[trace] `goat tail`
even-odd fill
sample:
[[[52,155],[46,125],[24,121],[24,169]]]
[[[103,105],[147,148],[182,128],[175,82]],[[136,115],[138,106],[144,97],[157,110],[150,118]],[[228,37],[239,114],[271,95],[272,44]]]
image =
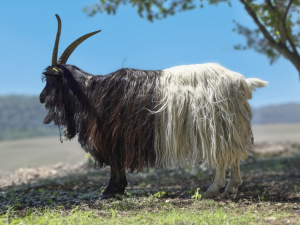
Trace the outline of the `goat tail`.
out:
[[[250,79],[246,79],[247,84],[251,91],[255,91],[257,87],[258,88],[265,87],[269,84],[267,83],[269,82],[265,81],[255,78],[248,78]]]

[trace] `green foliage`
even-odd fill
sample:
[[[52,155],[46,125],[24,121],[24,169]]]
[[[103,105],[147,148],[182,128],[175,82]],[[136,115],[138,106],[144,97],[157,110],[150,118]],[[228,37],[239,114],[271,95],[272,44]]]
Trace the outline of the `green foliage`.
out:
[[[30,207],[28,210],[27,208],[26,217],[32,216],[31,215],[32,213]]]
[[[236,23],[237,28],[237,32],[245,36],[247,40],[247,46],[239,44],[235,45],[234,48],[236,50],[245,50],[251,48],[262,54],[263,54],[267,55],[270,60],[270,64],[273,64],[280,57],[280,53],[279,53],[269,45],[269,42],[265,39],[264,39],[259,31],[259,29],[251,30],[246,27],[245,27],[238,23]]]
[[[154,194],[153,193],[153,197],[160,198],[164,198],[168,196],[168,193],[167,193],[163,191],[160,191],[158,192]]]
[[[91,6],[83,8],[85,13],[86,12],[89,16],[93,16],[98,12],[102,13],[105,12],[108,14],[115,14],[119,6],[123,4],[130,4],[137,9],[139,16],[153,22],[154,19],[162,19],[168,17],[166,16],[174,15],[178,12],[180,12],[195,9],[198,5],[198,1],[190,0],[175,0],[171,1],[161,0],[100,0],[99,2]],[[217,4],[222,2],[226,2],[230,5],[230,1],[226,0],[205,0],[212,4]],[[203,8],[204,6],[204,1],[200,0],[200,7]]]
[[[85,155],[85,159],[86,158],[88,163],[90,166],[94,166],[97,165],[97,162],[90,153],[86,153]]]
[[[197,189],[192,192],[194,192],[191,198],[196,200],[200,200],[202,196],[200,193],[200,188],[197,188]]]
[[[284,56],[295,64],[294,60],[297,58],[299,62],[299,56],[297,50],[300,45],[300,33],[298,27],[300,23],[299,8],[300,4],[300,0],[270,0],[266,1],[258,0],[240,0],[244,5],[246,10],[258,27],[252,30],[238,23],[236,23],[238,33],[244,35],[247,39],[247,46],[236,45],[234,49],[243,49],[252,48],[258,52],[267,55],[271,64],[277,60],[282,55]]]
[[[47,112],[44,106],[39,101],[38,96],[27,97],[21,96],[8,96],[0,97],[0,140],[22,138],[38,136],[58,134],[57,129],[51,129],[50,127],[43,124],[44,117],[46,116]]]
[[[250,29],[236,22],[236,29],[232,29],[245,36],[247,40],[247,45],[238,44],[233,47],[237,50],[243,50],[251,48],[258,52],[267,56],[270,60],[271,64],[277,60],[282,54],[286,58],[291,61],[300,73],[300,58],[297,50],[300,46],[300,32],[298,28],[300,24],[300,18],[299,14],[300,0],[238,0],[244,5],[245,9],[258,27],[255,29]],[[129,4],[136,8],[139,15],[146,18],[151,22],[155,19],[162,19],[180,12],[194,9],[198,7],[204,8],[204,0],[197,1],[193,0],[174,0],[170,1],[164,0],[99,0],[101,1],[90,7],[86,7],[84,10],[89,16],[93,16],[98,12],[102,13],[115,14],[119,6],[123,4]],[[205,2],[209,4],[216,5],[220,3],[227,3],[230,7],[233,0],[206,0]]]

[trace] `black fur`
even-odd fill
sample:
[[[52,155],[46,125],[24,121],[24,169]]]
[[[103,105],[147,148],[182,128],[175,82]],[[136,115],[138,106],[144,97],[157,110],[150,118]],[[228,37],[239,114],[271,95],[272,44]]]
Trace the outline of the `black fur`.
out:
[[[132,171],[141,171],[155,165],[154,134],[155,115],[150,111],[154,111],[159,97],[156,88],[162,71],[146,71],[131,69],[122,69],[105,76],[94,76],[89,79],[90,74],[84,72],[75,66],[69,65],[59,65],[54,68],[60,71],[56,72],[52,67],[48,67],[44,73],[47,82],[45,87],[40,96],[41,103],[46,103],[46,107],[49,111],[44,121],[47,124],[53,121],[59,128],[66,127],[65,136],[69,139],[73,138],[77,133],[80,145],[98,161],[100,167],[110,164],[111,170],[111,180],[103,196],[113,196],[117,193],[123,193],[127,184],[125,173],[126,168]],[[88,86],[85,85],[88,79]]]

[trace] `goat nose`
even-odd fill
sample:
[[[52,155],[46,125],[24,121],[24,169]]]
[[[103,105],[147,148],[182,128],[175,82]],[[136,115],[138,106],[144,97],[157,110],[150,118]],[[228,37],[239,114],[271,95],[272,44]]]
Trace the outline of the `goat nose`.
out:
[[[43,104],[45,103],[45,98],[44,97],[40,97],[40,103]]]
[[[42,92],[40,95],[39,100],[40,98],[40,103],[43,104],[45,103],[46,95]]]

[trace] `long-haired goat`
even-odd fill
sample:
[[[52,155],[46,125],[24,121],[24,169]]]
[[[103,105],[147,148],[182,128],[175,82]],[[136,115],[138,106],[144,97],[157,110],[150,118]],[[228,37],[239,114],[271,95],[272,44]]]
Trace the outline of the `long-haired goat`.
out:
[[[238,187],[241,183],[239,164],[240,160],[246,159],[253,146],[253,138],[250,121],[252,116],[252,112],[247,100],[252,97],[252,90],[266,86],[267,82],[257,79],[248,79],[217,64],[203,64],[173,67],[169,69],[154,71],[131,69],[122,69],[104,76],[94,76],[83,71],[75,66],[66,64],[69,57],[76,47],[86,39],[100,31],[93,32],[83,36],[71,44],[57,62],[57,54],[61,28],[61,20],[57,14],[58,28],[51,64],[43,73],[47,84],[40,95],[40,101],[49,111],[43,123],[48,124],[53,121],[59,128],[65,127],[65,138],[70,139],[77,135],[82,148],[93,156],[101,167],[109,165],[111,169],[111,175],[109,183],[101,198],[108,198],[113,197],[117,194],[123,194],[127,185],[125,170],[140,171],[151,167],[170,168],[180,168],[194,165],[203,160],[216,171],[215,180],[206,192],[206,196],[216,196],[219,192],[219,188],[225,185],[225,169],[231,167],[231,179],[225,190],[225,194],[236,193]]]

